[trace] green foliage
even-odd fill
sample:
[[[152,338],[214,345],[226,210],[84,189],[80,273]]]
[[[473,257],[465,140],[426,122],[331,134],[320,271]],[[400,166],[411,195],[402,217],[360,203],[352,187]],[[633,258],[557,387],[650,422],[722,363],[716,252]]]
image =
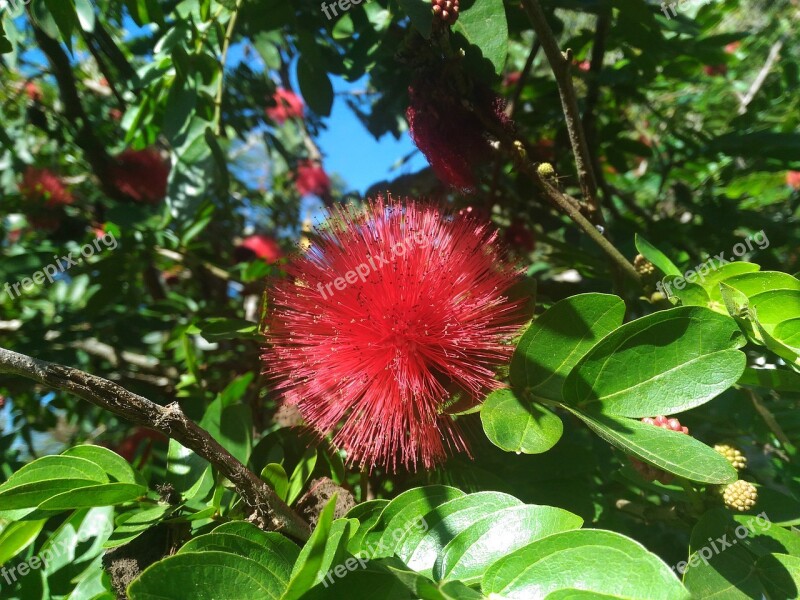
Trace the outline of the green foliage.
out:
[[[0,372],[0,597],[110,600],[126,590],[132,600],[183,598],[372,599],[797,598],[800,594],[800,470],[800,235],[800,61],[796,1],[683,3],[675,16],[644,0],[585,0],[541,2],[559,47],[574,63],[556,78],[528,16],[532,1],[459,0],[459,19],[450,27],[433,18],[430,0],[363,0],[328,18],[317,2],[266,0],[33,0],[24,6],[0,14],[0,347],[104,377],[165,407],[177,407],[287,505],[278,507],[314,524],[308,540],[264,529],[273,513],[255,514],[238,487],[221,474],[209,444],[183,446],[161,422],[144,423],[119,403],[116,416],[84,401],[88,390],[117,403],[105,387],[58,390],[66,371],[36,381]],[[495,390],[473,398],[437,372],[435,385],[454,393],[447,405],[466,434],[471,460],[457,455],[435,469],[396,473],[350,464],[335,431],[320,435],[284,406],[260,356],[273,300],[264,281],[285,277],[287,261],[317,240],[318,204],[355,203],[385,192],[428,199],[492,222],[525,277],[511,295],[530,309],[528,325],[515,335]],[[514,121],[512,128],[479,132],[489,142],[472,191],[448,188],[409,153],[365,194],[345,179],[364,168],[353,122],[377,139],[407,138],[408,87],[421,76],[446,79],[466,111],[485,101]],[[163,202],[136,202],[120,194],[111,175],[122,152],[153,148],[171,167]],[[571,197],[621,255],[635,262],[641,281],[623,281],[623,271],[547,199],[527,174],[546,161],[558,175],[547,181]],[[578,179],[567,123],[582,123],[604,220],[598,220]],[[50,170],[68,190],[72,201],[56,207],[23,191],[29,168]],[[319,199],[297,189],[299,163],[344,164]],[[741,513],[725,506],[719,490],[741,478],[759,492],[755,507]],[[274,238],[282,256],[268,260],[248,255],[241,241],[255,232]],[[280,117],[275,95],[279,87],[303,97],[303,113]],[[94,244],[96,251],[51,279],[34,275]],[[738,472],[713,446],[733,444],[748,460]],[[577,100],[577,119],[566,118],[561,93],[567,76]],[[680,419],[688,435],[641,421],[660,415]],[[114,565],[120,557],[143,567],[123,581]],[[457,154],[471,151],[436,138],[434,145]],[[34,280],[15,295],[1,287]],[[434,102],[426,112],[445,123]]]

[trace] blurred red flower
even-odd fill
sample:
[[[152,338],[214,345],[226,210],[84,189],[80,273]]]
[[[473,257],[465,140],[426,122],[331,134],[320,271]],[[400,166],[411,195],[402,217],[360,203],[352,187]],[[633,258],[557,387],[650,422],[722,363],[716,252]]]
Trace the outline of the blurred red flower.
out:
[[[800,189],[800,171],[788,171],[786,175],[786,184],[795,189]]]
[[[249,259],[253,256],[262,259],[269,264],[274,263],[283,256],[280,246],[276,240],[264,234],[255,234],[244,239],[237,249],[242,249],[245,251],[242,255],[241,260]]]
[[[36,102],[41,102],[43,98],[43,95],[40,87],[34,82],[30,81],[25,84],[24,89],[26,94],[31,101]]]
[[[278,88],[273,96],[273,100],[277,105],[268,107],[264,110],[269,118],[279,124],[282,124],[292,118],[298,118],[302,119],[304,114],[304,104],[301,98],[291,91],[283,88]]]
[[[19,187],[21,193],[26,200],[40,203],[45,206],[53,207],[72,204],[74,199],[63,183],[60,177],[48,169],[28,166],[23,175],[23,180]]]
[[[431,204],[379,198],[361,209],[338,207],[331,210],[328,227],[318,230],[317,243],[287,267],[288,277],[271,284],[271,311],[267,318],[269,347],[263,353],[265,369],[275,380],[285,403],[297,406],[306,421],[322,435],[335,431],[334,443],[346,450],[350,464],[395,470],[400,462],[405,468],[432,467],[454,452],[469,450],[458,424],[442,411],[454,390],[462,393],[465,399],[478,404],[486,392],[501,385],[494,377],[494,368],[508,361],[514,347],[506,343],[522,323],[520,302],[508,299],[507,292],[519,279],[520,271],[508,263],[490,224],[456,217]]]
[[[709,76],[725,75],[727,72],[727,66],[724,64],[720,64],[718,65],[705,65],[703,69],[705,74]]]
[[[148,148],[143,150],[127,149],[116,157],[112,166],[109,171],[109,178],[113,187],[110,191],[114,196],[142,203],[154,204],[160,202],[166,197],[170,167],[155,148]]]
[[[330,192],[331,183],[329,177],[322,167],[316,162],[309,160],[303,160],[298,163],[295,173],[295,187],[300,195],[314,195],[322,197],[327,196]]]
[[[447,184],[463,190],[474,189],[477,183],[476,169],[490,160],[492,152],[489,138],[486,134],[486,126],[476,112],[499,129],[510,131],[513,125],[505,113],[506,103],[490,90],[481,88],[474,90],[471,110],[465,105],[463,93],[455,93],[449,86],[454,85],[443,78],[430,76],[418,78],[409,88],[410,102],[406,112],[411,138],[427,159],[438,178]]]

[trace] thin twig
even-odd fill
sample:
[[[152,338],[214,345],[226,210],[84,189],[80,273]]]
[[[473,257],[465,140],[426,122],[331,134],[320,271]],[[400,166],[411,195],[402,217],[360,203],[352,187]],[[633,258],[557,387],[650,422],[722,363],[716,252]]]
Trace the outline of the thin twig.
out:
[[[577,98],[572,82],[571,73],[571,51],[563,54],[547,21],[546,16],[538,0],[523,0],[522,4],[532,23],[553,71],[557,84],[570,140],[575,159],[581,190],[589,208],[594,223],[602,224],[603,219],[597,195],[597,185],[586,139],[580,119]]]
[[[215,107],[214,118],[216,136],[220,136],[222,132],[222,105],[224,92],[225,70],[228,54],[238,18],[239,11],[243,3],[243,0],[237,0],[229,21],[222,48],[220,60],[220,69],[219,82],[214,103]]]
[[[764,83],[772,67],[777,60],[784,41],[781,39],[773,44],[771,48],[766,61],[747,93],[741,98],[739,110],[739,114],[745,114],[749,105]]]
[[[0,371],[21,376],[59,390],[67,391],[103,409],[113,413],[135,424],[150,427],[172,438],[208,461],[225,477],[231,481],[245,502],[256,514],[257,522],[277,531],[281,531],[298,539],[305,540],[310,536],[310,528],[302,518],[285,504],[269,486],[217,442],[209,433],[187,418],[177,403],[163,407],[112,382],[69,367],[43,361],[5,349],[0,348]]]
[[[516,84],[512,97],[506,109],[506,113],[512,120],[517,110],[520,98],[536,56],[541,46],[537,36],[534,40],[525,64],[520,74],[519,80]]]

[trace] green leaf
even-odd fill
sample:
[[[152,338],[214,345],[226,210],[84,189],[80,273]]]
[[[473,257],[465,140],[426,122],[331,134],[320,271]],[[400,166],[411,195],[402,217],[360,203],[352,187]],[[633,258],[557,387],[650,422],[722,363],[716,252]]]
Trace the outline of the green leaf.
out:
[[[528,544],[549,535],[581,527],[583,520],[578,516],[559,508],[544,506],[523,505],[503,509],[478,521],[460,533],[446,545],[433,570],[433,575],[437,579],[459,580],[469,585],[478,582],[488,567],[499,559]]]
[[[710,299],[705,289],[700,284],[685,282],[681,285],[682,289],[673,288],[674,283],[678,278],[674,276],[666,276],[663,281],[663,289],[667,290],[670,298],[677,298],[682,306],[697,306],[708,307],[710,304]]]
[[[528,600],[551,598],[554,592],[579,588],[583,591],[604,594],[614,597],[635,600],[670,600],[689,599],[689,594],[666,564],[657,556],[635,541],[615,532],[599,530],[576,530],[552,535],[519,549],[495,562],[486,572],[482,580],[481,589],[486,596],[501,598],[524,598]]]
[[[295,600],[323,580],[332,563],[339,563],[346,557],[346,548],[351,532],[352,522],[348,519],[339,519],[333,522],[333,517],[336,504],[336,495],[335,493],[321,513],[316,527],[306,544],[302,549],[294,566],[289,586],[282,600]]]
[[[42,510],[60,511],[105,506],[112,506],[134,501],[147,493],[147,488],[136,484],[124,483],[107,483],[109,484],[96,485],[70,490],[50,498],[40,503],[37,507]]]
[[[270,485],[276,493],[282,500],[287,501],[289,485],[288,477],[283,467],[277,463],[270,463],[264,467],[261,472],[261,478]]]
[[[520,391],[527,390],[536,395],[560,401],[564,380],[575,365],[598,341],[622,324],[626,306],[618,296],[590,293],[576,295],[558,302],[536,319],[523,335],[518,344],[511,361],[510,378],[513,387]]]
[[[318,115],[323,117],[330,116],[334,98],[334,90],[327,72],[319,65],[303,54],[298,60],[297,71],[298,82],[303,97],[311,109]]]
[[[189,597],[195,600],[211,600],[243,598],[280,600],[285,586],[268,567],[250,559],[227,552],[212,551],[178,553],[149,567],[129,586],[128,593],[131,600],[184,600]]]
[[[401,9],[410,19],[412,24],[422,36],[426,39],[430,38],[433,21],[432,4],[430,0],[398,0]]]
[[[203,338],[210,342],[233,339],[261,339],[257,332],[257,324],[243,319],[225,318],[212,318],[201,321],[197,326]]]
[[[109,538],[104,544],[104,548],[113,548],[131,542],[147,530],[163,521],[174,509],[168,506],[158,506],[144,510],[135,511],[122,514],[117,520],[116,527]]]
[[[642,417],[676,413],[704,404],[733,385],[742,374],[746,361],[745,355],[737,349],[745,342],[732,318],[701,307],[680,307],[652,314],[624,325],[607,336],[586,354],[568,376],[563,389],[565,402],[615,416]]]
[[[62,456],[72,456],[88,460],[100,466],[110,478],[120,483],[143,484],[142,480],[127,461],[119,455],[108,449],[100,446],[86,445],[80,445],[68,449],[62,453]]]
[[[12,52],[13,48],[11,44],[8,40],[4,28],[3,21],[4,20],[0,19],[0,54]]]
[[[786,273],[770,271],[761,271],[733,276],[726,279],[725,283],[741,292],[749,298],[765,292],[777,290],[791,290],[800,291],[800,280]]]
[[[370,530],[379,520],[382,512],[389,503],[389,501],[384,499],[375,499],[358,504],[347,513],[346,518],[352,519],[356,519],[360,522],[360,526],[351,539],[348,545],[348,551],[354,554],[359,553],[362,549],[364,540]],[[373,537],[378,538],[373,533]]]
[[[7,563],[18,554],[24,550],[34,542],[43,528],[47,520],[38,520],[22,521],[7,524],[0,532],[0,565]]]
[[[287,503],[291,505],[299,498],[306,484],[309,480],[317,463],[318,453],[316,448],[308,448],[294,470],[288,484],[287,499]]]
[[[477,49],[476,59],[479,63],[479,70],[484,71],[484,63],[488,61],[492,71],[496,74],[500,74],[505,64],[508,51],[508,25],[503,0],[461,0],[459,17],[452,29],[454,33],[461,37],[461,46],[467,51],[468,61],[473,57],[469,56]]]
[[[665,275],[673,275],[679,277],[683,275],[676,265],[663,253],[657,248],[637,233],[635,235],[635,245],[639,253],[659,269]]]
[[[573,409],[569,410],[585,422],[595,433],[608,442],[626,453],[637,457],[652,465],[679,476],[698,482],[721,484],[731,483],[737,479],[736,471],[725,458],[711,448],[690,436],[644,423],[634,419],[598,414],[589,414]]]
[[[760,578],[770,598],[781,598],[790,599],[800,597],[800,558],[783,554],[772,554],[758,559],[756,566]]]
[[[94,32],[95,22],[95,15],[91,0],[75,0],[75,7],[79,23],[84,32]]]
[[[254,542],[262,547],[267,547],[284,561],[293,566],[299,557],[300,549],[297,545],[282,535],[274,532],[264,532],[251,524],[241,521],[231,521],[220,526],[214,529],[214,533],[238,536]]]
[[[524,401],[518,398],[512,390],[503,389],[492,392],[486,399],[481,409],[481,420],[484,431],[491,442],[496,446],[508,452],[535,454],[545,452],[555,445],[563,433],[563,423],[559,417],[539,404]]]
[[[462,496],[448,501],[438,506],[424,515],[425,530],[416,529],[408,533],[394,550],[396,555],[404,561],[411,569],[427,575],[431,573],[437,558],[448,543],[478,520],[510,507],[523,505],[521,501],[514,497],[503,493],[487,491]]]
[[[767,389],[773,389],[777,391],[787,392],[800,393],[800,374],[790,371],[779,369],[762,369],[746,368],[743,374],[737,382],[740,385],[748,385],[761,387]]]
[[[77,23],[76,8],[73,0],[44,0],[45,4],[56,24],[66,45],[71,48],[71,38],[72,32]]]

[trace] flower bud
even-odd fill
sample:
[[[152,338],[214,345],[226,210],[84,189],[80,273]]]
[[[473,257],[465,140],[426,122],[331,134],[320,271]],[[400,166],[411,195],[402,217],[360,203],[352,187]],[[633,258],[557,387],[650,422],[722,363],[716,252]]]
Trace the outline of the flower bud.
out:
[[[749,510],[755,506],[757,499],[757,490],[753,484],[744,480],[737,480],[737,481],[722,488],[723,501],[728,508],[742,512]]]
[[[741,470],[747,467],[747,460],[743,453],[739,449],[727,444],[718,444],[714,446],[714,450],[718,452],[728,460],[735,469]]]

